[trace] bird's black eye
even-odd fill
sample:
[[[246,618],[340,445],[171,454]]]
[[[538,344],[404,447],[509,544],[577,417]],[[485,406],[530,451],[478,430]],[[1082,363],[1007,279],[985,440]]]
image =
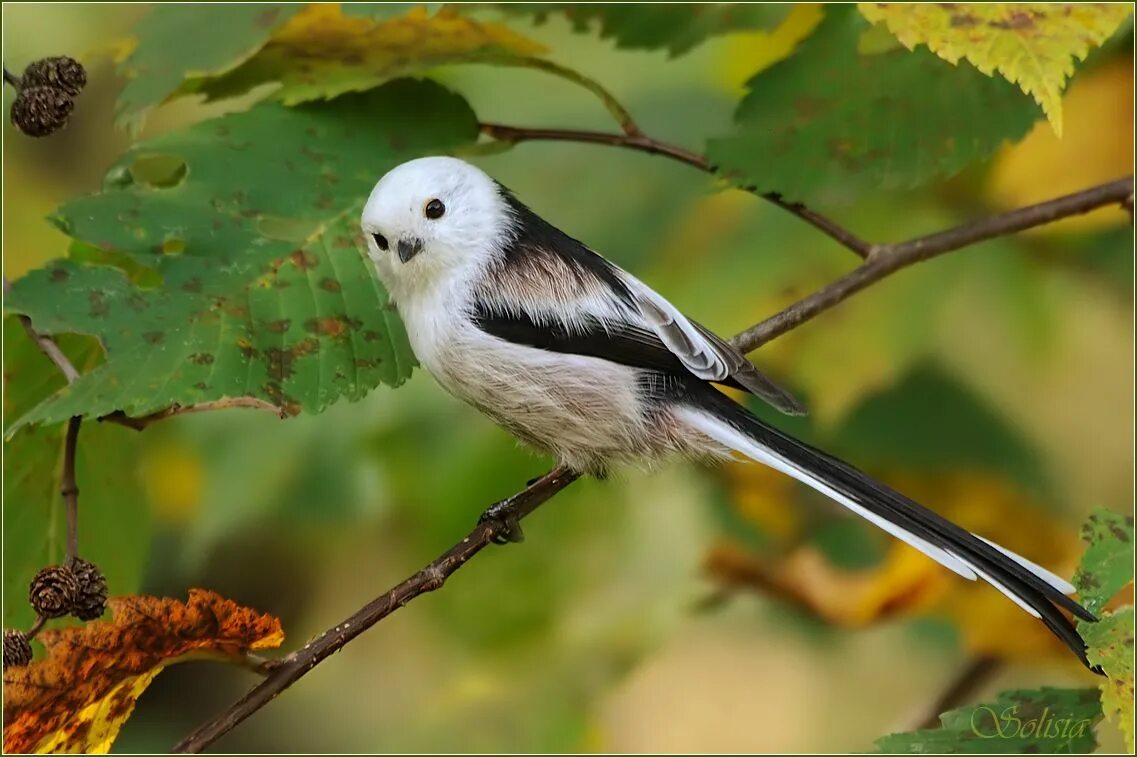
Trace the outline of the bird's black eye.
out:
[[[441,217],[445,212],[445,206],[439,199],[431,199],[426,205],[424,211],[426,217],[433,220]]]
[[[387,239],[382,235],[378,233],[373,233],[372,236],[376,244],[380,250],[385,251],[389,250],[389,245]]]

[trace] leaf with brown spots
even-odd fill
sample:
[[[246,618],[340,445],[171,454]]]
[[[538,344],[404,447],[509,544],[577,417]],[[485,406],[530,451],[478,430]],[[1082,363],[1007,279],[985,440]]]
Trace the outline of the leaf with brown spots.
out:
[[[1066,83],[1074,71],[1074,60],[1084,60],[1091,49],[1100,45],[1115,32],[1133,10],[1129,3],[959,3],[895,4],[861,3],[859,7],[863,15],[873,23],[883,21],[902,44],[911,50],[924,43],[933,53],[953,64],[964,58],[985,74],[992,76],[997,72],[1036,100],[1058,135],[1062,134],[1061,96]]]
[[[1118,593],[1133,582],[1134,552],[1133,540],[1134,520],[1131,515],[1124,515],[1098,507],[1091,514],[1082,528],[1082,535],[1087,547],[1074,580],[1083,603],[1094,613],[1109,605],[1115,607],[1123,601],[1132,601],[1131,591],[1128,596]],[[1108,718],[1120,728],[1130,752],[1134,749],[1134,614],[1132,606],[1121,606],[1111,612],[1105,612],[1097,623],[1080,621],[1077,628],[1087,643],[1087,655],[1091,663],[1101,667],[1107,678],[1101,684],[1103,708]]]
[[[988,78],[969,65],[953,67],[926,50],[908,51],[899,46],[873,54],[861,53],[861,38],[871,27],[853,7],[827,4],[821,24],[788,58],[757,73],[747,84],[748,92],[735,112],[735,129],[731,134],[708,141],[708,157],[724,176],[741,186],[777,192],[791,200],[811,197],[824,186],[847,182],[894,188],[910,187],[956,173],[971,162],[993,153],[1005,140],[1024,137],[1038,113],[1029,99],[1005,80]]]
[[[414,7],[406,15],[378,20],[358,15],[345,15],[338,4],[309,4],[273,34],[263,48],[237,68],[223,75],[188,81],[182,91],[203,93],[211,100],[235,96],[264,83],[279,82],[281,86],[276,94],[287,106],[318,99],[329,99],[347,92],[368,90],[393,78],[450,63],[493,63],[519,65],[544,52],[544,47],[497,23],[480,21],[461,15],[459,8],[445,7],[432,15],[423,7]]]
[[[1087,546],[1074,580],[1084,606],[1093,613],[1099,611],[1122,589],[1133,581],[1134,549],[1133,539],[1134,520],[1132,515],[1124,515],[1102,508],[1097,508],[1090,515],[1081,530],[1083,540]]]
[[[75,199],[59,210],[54,221],[75,240],[98,243],[115,252],[114,260],[58,261],[15,281],[5,307],[29,315],[42,332],[97,335],[108,360],[21,417],[14,425],[62,421],[73,415],[103,415],[118,410],[140,416],[175,404],[188,405],[235,397],[255,397],[277,405],[284,413],[319,412],[341,398],[357,401],[381,383],[396,387],[408,377],[415,361],[400,321],[357,239],[361,206],[378,177],[401,162],[425,154],[447,153],[478,138],[476,117],[463,99],[433,82],[402,79],[369,91],[295,109],[271,102],[135,145],[111,170],[120,172],[148,154],[175,155],[188,166],[179,185],[161,189],[129,183],[107,185],[101,193]],[[157,282],[143,287],[113,262],[122,257],[153,271]],[[179,255],[162,255],[153,242],[174,234],[185,245]]]
[[[241,606],[208,590],[190,589],[188,602],[139,595],[109,599],[113,620],[42,632],[38,637],[48,652],[46,657],[25,667],[10,667],[4,670],[4,748],[6,752],[31,753],[106,753],[149,683],[168,665],[190,659],[217,659],[240,663],[250,650],[277,648],[285,638],[278,618]]]

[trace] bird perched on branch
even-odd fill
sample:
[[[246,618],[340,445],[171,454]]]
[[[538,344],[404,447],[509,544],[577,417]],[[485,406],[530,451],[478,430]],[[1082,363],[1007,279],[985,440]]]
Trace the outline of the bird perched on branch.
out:
[[[626,464],[649,465],[674,454],[704,460],[728,460],[740,454],[805,483],[966,579],[983,579],[1042,622],[1087,665],[1085,644],[1063,610],[1088,621],[1096,618],[1068,596],[1075,587],[1052,572],[962,528],[840,460],[791,437],[759,419],[717,389],[715,384],[746,390],[790,415],[804,412],[798,401],[761,373],[731,345],[682,313],[643,282],[545,221],[480,169],[452,157],[427,157],[404,163],[383,176],[371,193],[360,219],[370,257],[399,310],[418,360],[448,392],[474,406],[523,441],[579,473],[604,476],[611,467]]]

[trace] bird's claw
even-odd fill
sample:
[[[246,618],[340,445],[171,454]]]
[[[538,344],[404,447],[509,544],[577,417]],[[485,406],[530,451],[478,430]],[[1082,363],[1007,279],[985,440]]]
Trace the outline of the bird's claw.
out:
[[[518,543],[524,541],[524,534],[518,517],[512,506],[512,502],[506,501],[497,503],[486,509],[478,519],[478,524],[494,521],[501,524],[504,528],[492,536],[492,541],[497,544]]]

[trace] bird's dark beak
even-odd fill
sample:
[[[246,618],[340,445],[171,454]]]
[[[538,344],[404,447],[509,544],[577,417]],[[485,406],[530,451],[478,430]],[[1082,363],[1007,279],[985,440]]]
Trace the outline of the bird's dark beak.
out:
[[[405,264],[421,251],[423,246],[423,241],[418,238],[413,238],[407,239],[403,238],[398,241],[397,248],[399,259]]]

